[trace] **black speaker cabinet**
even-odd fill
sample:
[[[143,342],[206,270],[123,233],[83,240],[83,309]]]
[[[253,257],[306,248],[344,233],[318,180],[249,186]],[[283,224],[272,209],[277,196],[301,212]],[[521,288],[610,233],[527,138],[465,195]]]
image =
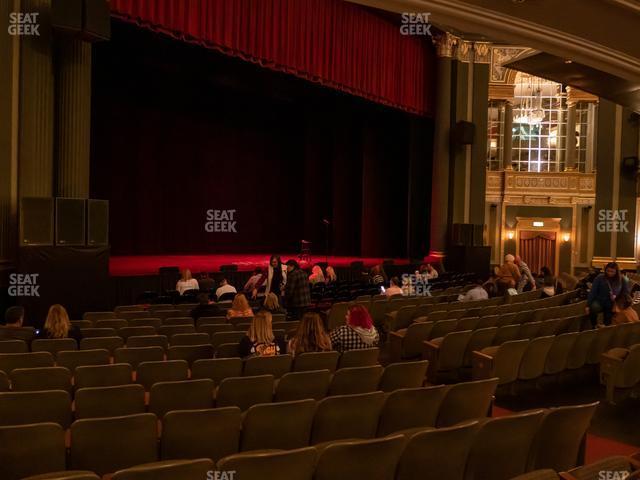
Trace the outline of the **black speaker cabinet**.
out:
[[[83,15],[83,0],[64,0],[60,1],[51,1],[51,22],[54,29],[67,33],[77,33],[82,31]]]
[[[467,245],[469,246],[473,244],[473,224],[457,223],[453,223],[451,230],[451,245]]]
[[[41,245],[53,246],[54,238],[54,229],[53,225],[54,211],[53,197],[26,197],[21,199],[20,206],[20,226],[19,230],[20,240],[20,245],[24,246]]]
[[[55,216],[56,234],[56,245],[61,246],[84,246],[86,242],[85,231],[85,200],[74,198],[55,198],[56,212]]]
[[[483,246],[484,244],[484,225],[482,224],[473,224],[473,240],[472,245],[475,246]]]
[[[84,10],[83,38],[88,41],[92,41],[109,40],[111,32],[110,29],[111,21],[109,5],[107,0],[83,0]]]
[[[88,221],[87,222],[87,244],[90,246],[107,246],[109,242],[109,202],[105,200],[88,199],[87,202]]]

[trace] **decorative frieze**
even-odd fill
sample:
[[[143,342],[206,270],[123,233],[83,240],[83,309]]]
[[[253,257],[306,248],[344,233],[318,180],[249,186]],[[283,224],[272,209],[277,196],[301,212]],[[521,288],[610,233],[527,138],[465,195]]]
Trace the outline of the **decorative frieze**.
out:
[[[595,175],[575,172],[546,173],[506,171],[488,171],[486,178],[486,197],[494,198],[498,195],[503,196],[505,203],[512,203],[530,205],[554,205],[593,204],[595,200]]]

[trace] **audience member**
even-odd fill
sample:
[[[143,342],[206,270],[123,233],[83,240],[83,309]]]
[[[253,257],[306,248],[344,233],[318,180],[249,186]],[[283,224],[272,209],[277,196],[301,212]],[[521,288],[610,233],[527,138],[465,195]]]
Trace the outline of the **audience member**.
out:
[[[255,299],[257,296],[259,291],[265,282],[266,278],[260,267],[254,268],[253,274],[248,280],[245,284],[243,289],[245,293]]]
[[[376,265],[371,268],[369,277],[372,284],[378,286],[385,285],[387,282],[387,278],[386,274],[382,265]]]
[[[253,317],[253,311],[250,306],[246,297],[243,293],[237,293],[233,301],[231,307],[227,311],[226,318],[241,317]]]
[[[193,278],[190,269],[183,269],[181,279],[177,282],[176,286],[176,290],[182,295],[189,290],[199,290],[199,285],[197,280]]]
[[[38,337],[48,339],[56,339],[73,338],[76,342],[80,342],[82,335],[79,328],[71,324],[66,310],[62,305],[54,304],[50,308],[42,330],[39,332]]]
[[[262,310],[268,311],[272,314],[286,314],[286,310],[280,306],[280,304],[277,294],[276,296],[272,291],[265,296],[264,301],[262,306]]]
[[[551,297],[557,294],[557,287],[555,278],[552,276],[545,276],[543,282],[541,298],[546,298]]]
[[[390,286],[384,292],[387,297],[397,296],[398,295],[402,295],[403,291],[401,287],[400,281],[397,276],[395,276],[390,278]]]
[[[211,302],[207,293],[200,293],[198,296],[198,300],[199,304],[195,308],[191,310],[190,316],[196,321],[202,317],[225,316],[226,314],[225,310],[220,308],[217,304]]]
[[[484,280],[478,276],[476,279],[476,285],[469,290],[464,294],[460,294],[458,298],[459,301],[464,302],[489,299],[488,293],[484,286],[485,284]]]
[[[233,285],[229,284],[226,278],[222,278],[219,283],[220,286],[215,291],[217,301],[221,301],[224,294],[227,296],[231,295],[235,295],[237,292],[236,288]]]
[[[364,306],[358,305],[354,305],[349,308],[346,315],[346,324],[332,331],[330,334],[332,349],[340,352],[377,347],[379,342],[379,335],[376,329],[373,325],[372,319],[368,311]]]
[[[283,338],[275,336],[272,329],[272,317],[270,312],[262,311],[256,314],[246,335],[241,340],[239,346],[240,355],[243,357],[254,356],[273,356],[286,353],[286,344]]]
[[[310,289],[307,276],[295,260],[291,259],[286,262],[287,268],[287,280],[285,288],[285,304],[290,320],[299,320],[306,309],[311,303]]]
[[[514,264],[519,268],[520,278],[516,286],[517,293],[521,293],[526,290],[536,290],[536,283],[535,279],[530,270],[527,264],[522,260],[520,256],[515,256]]]
[[[438,278],[438,271],[429,263],[425,264],[427,265],[422,265],[420,268],[420,274],[428,280],[430,280]]]
[[[288,352],[295,355],[307,352],[318,352],[331,350],[332,345],[329,336],[326,332],[322,321],[319,314],[314,312],[306,312],[303,316],[296,334],[288,343]]]
[[[211,278],[207,272],[202,272],[198,281],[200,291],[212,292],[214,288],[215,284],[214,280]]]
[[[323,283],[325,283],[325,278],[322,269],[319,265],[314,265],[311,273],[308,280],[310,284]]]
[[[0,340],[22,340],[28,343],[30,343],[34,336],[35,332],[32,328],[23,327],[25,309],[21,306],[12,306],[6,310],[4,318],[4,326],[0,328]]]
[[[497,277],[496,283],[500,294],[504,294],[509,288],[515,288],[521,277],[519,268],[514,264],[515,258],[512,254],[507,254],[505,257],[505,263],[499,267],[496,273]]]
[[[610,325],[613,314],[613,306],[615,301],[618,296],[623,296],[628,293],[628,287],[621,274],[618,264],[614,262],[610,262],[605,267],[604,273],[599,274],[593,281],[591,289],[588,295],[587,302],[586,313],[590,315],[591,325],[595,327],[600,313],[603,313],[603,321],[605,325]]]
[[[325,283],[333,283],[337,281],[337,275],[334,268],[332,266],[328,265],[326,268]]]
[[[634,323],[640,321],[638,314],[632,306],[633,305],[632,298],[629,294],[623,294],[616,297],[613,308],[614,314],[612,318],[612,324],[617,325],[625,323]]]
[[[284,294],[284,290],[287,280],[287,267],[282,264],[280,257],[276,255],[272,255],[270,258],[267,275],[265,294],[272,292],[278,296],[282,296]]]

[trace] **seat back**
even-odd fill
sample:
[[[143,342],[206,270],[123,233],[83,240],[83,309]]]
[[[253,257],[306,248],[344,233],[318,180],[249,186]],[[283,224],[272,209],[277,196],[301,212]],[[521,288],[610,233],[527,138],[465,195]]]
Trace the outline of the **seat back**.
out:
[[[337,302],[332,304],[327,319],[327,329],[331,331],[345,324],[346,320],[346,316],[349,305],[349,303],[345,302]]]
[[[393,328],[395,330],[407,328],[412,322],[414,317],[414,313],[416,309],[416,305],[407,305],[400,308],[397,312],[394,323]]]
[[[446,393],[442,402],[438,415],[436,426],[441,427],[451,426],[462,422],[479,418],[485,417],[489,414],[489,410],[498,382],[497,378],[475,381],[456,384],[451,386]]]
[[[439,480],[443,479],[452,480],[464,480],[464,474],[467,458],[479,426],[478,422],[474,421],[449,427],[418,432],[410,436],[406,446],[400,458],[396,476],[396,480]]]
[[[546,362],[544,368],[544,373],[548,375],[553,375],[558,374],[565,370],[567,367],[569,356],[572,349],[579,336],[577,332],[566,333],[555,336],[552,345],[548,352]]]
[[[71,468],[89,470],[102,475],[137,465],[153,462],[157,460],[157,420],[154,414],[147,413],[117,417],[91,419],[83,419],[75,421],[71,427],[71,438],[70,461]]]
[[[155,346],[163,348],[166,352],[169,346],[169,341],[166,335],[143,335],[141,336],[132,336],[128,337],[127,342],[127,348],[153,347]]]
[[[407,389],[400,389],[392,392],[387,395],[380,414],[377,432],[377,436],[383,436],[407,429],[421,427],[435,427],[441,405],[449,387],[445,386],[436,386]]]
[[[274,385],[274,377],[271,375],[261,375],[263,376],[226,378],[221,382],[217,391],[216,400],[216,407],[238,406],[243,412],[254,404],[264,403],[269,403],[272,401]]]
[[[81,333],[83,338],[91,338],[108,337],[119,336],[116,329],[110,328],[81,328]]]
[[[376,433],[378,420],[384,401],[384,395],[381,391],[362,394],[327,397],[319,401],[314,419],[311,442],[313,444],[334,440],[353,438],[373,438]]]
[[[274,376],[277,379],[281,377],[285,374],[291,371],[293,360],[293,356],[286,354],[282,355],[259,357],[252,357],[247,359],[244,366],[244,374],[248,376],[254,376],[270,374]]]
[[[105,311],[103,312],[85,312],[83,315],[83,320],[87,320],[95,322],[95,321],[100,320],[109,319],[113,319],[117,318],[116,313],[112,311]]]
[[[490,419],[486,420],[480,427],[470,451],[467,462],[465,480],[508,480],[525,472],[527,468],[528,455],[535,435],[543,416],[543,410],[538,410],[525,413]]]
[[[185,333],[181,334],[175,334],[170,337],[170,345],[174,346],[197,345],[209,344],[210,338],[208,334],[204,333]]]
[[[480,316],[474,316],[470,317],[466,316],[459,320],[454,331],[459,332],[468,330],[472,331],[478,328],[478,325],[480,320]]]
[[[527,346],[521,360],[518,375],[518,379],[523,380],[530,380],[538,378],[543,375],[548,353],[554,341],[555,337],[551,336],[541,337],[532,339]]]
[[[12,390],[17,392],[32,391],[57,390],[72,391],[71,377],[71,373],[67,368],[61,367],[41,367],[39,368],[18,369],[12,370],[11,377]]]
[[[574,370],[580,368],[585,365],[589,353],[596,337],[596,330],[586,330],[579,333],[577,338],[569,354],[567,361],[567,369]]]
[[[471,330],[452,332],[445,336],[440,344],[439,353],[436,364],[431,365],[435,371],[448,371],[455,370],[462,367],[465,352],[470,339],[473,334]]]
[[[214,349],[223,344],[228,343],[239,343],[246,334],[244,331],[232,331],[230,332],[219,332],[215,333],[211,338],[211,343]]]
[[[338,442],[331,444],[322,450],[317,463],[315,476],[315,480],[334,480],[339,478],[348,479],[362,479],[373,478],[381,480],[394,480],[397,465],[406,441],[404,435],[397,435],[384,438]]]
[[[15,368],[27,368],[50,367],[54,367],[54,357],[48,352],[39,352],[35,353],[12,353],[0,354],[0,371],[4,371],[8,376]]]
[[[473,331],[471,336],[468,342],[464,353],[462,365],[464,367],[471,367],[472,363],[473,351],[479,351],[492,345],[498,330],[498,327],[489,327],[487,328],[481,328]]]
[[[566,471],[575,467],[580,463],[579,453],[597,406],[598,401],[590,404],[553,408],[546,411],[539,427],[533,444],[530,468],[535,469],[549,468],[559,472]]]
[[[610,325],[597,329],[595,338],[591,345],[587,356],[586,363],[590,365],[594,365],[600,363],[600,357],[604,352],[608,350],[614,338],[616,326]]]
[[[113,328],[117,330],[126,327],[130,325],[126,319],[101,319],[95,321],[93,325],[97,328]]]
[[[92,418],[111,417],[136,414],[145,412],[145,392],[141,385],[133,384],[116,386],[82,388],[76,391],[75,398],[75,419]]]
[[[265,472],[285,472],[288,477],[298,480],[313,480],[317,455],[316,449],[312,447],[308,447],[300,449],[278,452],[249,452],[228,456],[217,463],[217,471],[233,471],[238,479],[255,479],[265,477]]]
[[[153,384],[160,382],[182,381],[188,379],[188,363],[183,360],[171,360],[167,361],[141,362],[138,366],[136,373],[136,381],[143,386],[146,391],[150,390]]]
[[[162,324],[161,319],[157,318],[142,318],[140,319],[132,319],[128,321],[128,326],[135,327],[152,327],[155,329],[159,328]]]
[[[274,402],[292,401],[296,400],[309,399],[319,400],[325,397],[327,394],[331,380],[331,373],[327,370],[318,370],[314,371],[294,372],[287,373],[282,376],[277,384],[274,398]]]
[[[0,393],[0,425],[22,425],[36,423],[50,422],[60,424],[65,430],[71,423],[71,397],[67,391],[57,390],[47,391],[7,392]]]
[[[506,342],[513,341],[518,339],[518,334],[520,330],[520,325],[514,324],[516,325],[507,325],[499,327],[493,342],[493,345],[501,345]]]
[[[333,373],[336,369],[341,355],[335,351],[329,351],[327,352],[307,352],[296,355],[293,362],[292,370],[298,372],[314,370],[328,370]]]
[[[168,411],[175,410],[206,409],[213,407],[213,392],[214,384],[212,380],[208,379],[193,380],[160,382],[153,384],[150,390],[148,411],[154,413],[158,418],[162,418]]]
[[[194,410],[174,410],[165,414],[162,421],[161,458],[166,459],[186,459],[209,458],[215,461],[238,452],[240,439],[242,418],[240,409],[236,407]]]
[[[207,458],[200,458],[193,460],[168,460],[141,465],[118,471],[112,476],[112,480],[163,480],[188,479],[207,479],[215,469],[214,462]]]
[[[457,325],[458,321],[457,319],[442,319],[435,322],[429,336],[429,339],[439,338],[444,336],[454,331]]]
[[[493,375],[500,379],[499,385],[511,383],[517,379],[522,358],[530,342],[529,340],[515,340],[503,343],[497,351],[493,359],[494,363],[493,370]]]
[[[55,423],[40,423],[17,426],[8,426],[0,427],[0,477],[4,480],[19,480],[30,476],[65,470],[66,458],[64,431],[62,427]]]
[[[194,320],[190,317],[168,317],[161,321],[163,325],[187,325],[194,326]]]
[[[71,372],[75,372],[75,369],[80,366],[97,365],[107,365],[110,361],[110,354],[108,350],[102,349],[97,349],[93,350],[67,351],[62,351],[58,353],[56,362],[58,366],[62,366],[68,368]]]
[[[77,367],[75,373],[75,385],[76,389],[92,387],[98,387],[117,386],[130,384],[132,380],[132,367],[128,364],[120,363],[115,364]]]
[[[186,360],[190,367],[195,361],[201,359],[211,359],[214,355],[214,348],[209,344],[201,344],[199,345],[190,345],[170,346],[167,353],[168,360]]]
[[[13,340],[0,340],[0,353],[29,353],[29,347],[27,343],[22,340],[17,339]]]
[[[603,478],[607,478],[602,476],[601,472],[612,472],[620,478],[625,478],[624,473],[630,473],[636,471],[637,467],[629,462],[629,458],[624,456],[612,456],[600,460],[590,464],[569,470],[567,478],[579,480],[593,480]]]
[[[345,395],[372,392],[377,391],[384,368],[378,364],[372,366],[344,368],[338,369],[334,374],[329,387],[328,395]]]
[[[117,330],[119,336],[123,338],[126,344],[129,337],[136,336],[150,336],[156,334],[156,328],[149,326],[125,326],[127,327],[122,327]]]
[[[54,357],[61,351],[67,351],[78,350],[78,345],[75,339],[71,338],[65,338],[61,339],[36,339],[31,342],[31,352],[50,352]]]
[[[536,337],[541,327],[542,323],[540,320],[535,322],[527,322],[520,325],[516,339],[520,340],[523,339],[532,339]]]
[[[419,358],[422,354],[423,342],[429,339],[434,323],[432,322],[413,322],[407,329],[402,342],[402,358]]]
[[[217,386],[225,378],[242,376],[243,363],[240,358],[215,358],[211,359],[200,359],[195,361],[192,366],[191,375],[191,379],[210,378]]]
[[[121,337],[117,336],[110,337],[95,337],[85,338],[81,339],[80,344],[80,350],[86,350],[105,349],[109,351],[110,355],[114,356],[113,355],[116,349],[124,346],[124,341]]]
[[[391,392],[403,388],[415,388],[422,387],[425,380],[428,365],[428,361],[424,360],[422,361],[406,362],[390,364],[385,368],[379,383],[379,389],[385,392]]]
[[[249,408],[244,416],[242,431],[241,451],[276,449],[289,450],[308,446],[316,407],[316,402],[312,399],[256,405]]]
[[[155,346],[150,347],[125,347],[116,349],[114,356],[115,363],[127,363],[131,366],[133,370],[136,370],[139,364],[146,361],[162,361],[164,358],[164,351],[161,347]]]
[[[338,363],[338,368],[363,367],[377,365],[380,352],[378,348],[368,348],[366,349],[350,350],[342,353]]]

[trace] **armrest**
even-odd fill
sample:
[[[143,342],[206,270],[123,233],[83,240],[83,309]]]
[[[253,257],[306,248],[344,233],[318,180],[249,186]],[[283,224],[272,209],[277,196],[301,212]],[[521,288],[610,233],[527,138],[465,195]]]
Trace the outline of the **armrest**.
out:
[[[386,313],[385,316],[383,324],[385,325],[386,329],[386,330],[390,332],[395,330],[395,323],[396,317],[398,312],[396,311],[392,311],[394,312]]]
[[[472,351],[472,375],[474,380],[487,379],[494,377],[493,373],[494,367],[494,358],[479,351]]]
[[[424,340],[423,343],[423,351],[422,360],[428,360],[427,378],[430,383],[437,383],[437,379],[436,379],[438,367],[438,362],[440,347],[439,345],[428,340]]]
[[[623,359],[613,356],[612,356],[607,353],[602,353],[600,361],[600,378],[602,383],[605,376],[609,376],[614,377],[619,370],[623,367],[624,361]]]
[[[390,358],[392,362],[400,362],[402,359],[402,344],[404,339],[405,331],[401,331],[395,332],[391,331],[393,332],[389,332],[389,348]]]

